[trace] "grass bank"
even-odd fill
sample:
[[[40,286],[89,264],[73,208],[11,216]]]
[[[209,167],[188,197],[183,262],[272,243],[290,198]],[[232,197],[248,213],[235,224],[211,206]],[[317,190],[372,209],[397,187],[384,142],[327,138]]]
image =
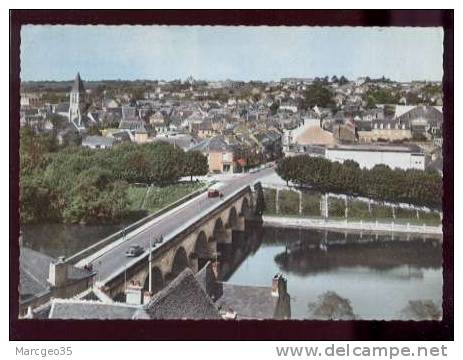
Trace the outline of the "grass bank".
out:
[[[134,211],[145,211],[148,213],[153,213],[173,203],[195,191],[205,186],[205,182],[195,182],[187,183],[185,182],[162,187],[154,186],[149,187],[131,186],[127,190],[131,205],[131,209]]]

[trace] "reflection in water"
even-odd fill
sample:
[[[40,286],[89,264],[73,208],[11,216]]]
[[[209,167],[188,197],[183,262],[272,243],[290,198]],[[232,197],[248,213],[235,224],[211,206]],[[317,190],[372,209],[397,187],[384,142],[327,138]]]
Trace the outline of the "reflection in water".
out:
[[[90,225],[68,224],[39,224],[35,225],[21,225],[23,245],[53,257],[65,256],[68,257],[110,235],[123,228],[124,224],[114,225]]]
[[[435,314],[436,310],[441,308],[442,284],[442,272],[441,239],[414,235],[384,235],[335,232],[320,230],[302,230],[265,228],[259,233],[254,226],[252,234],[240,234],[240,241],[247,245],[241,248],[235,244],[222,254],[221,260],[223,279],[237,284],[263,286],[269,286],[272,276],[278,272],[284,273],[288,280],[288,291],[292,299],[292,318],[307,318],[311,316],[309,304],[318,304],[323,295],[335,293],[337,297],[348,300],[356,317],[364,319],[403,319],[405,313],[410,314]],[[414,316],[406,314],[406,319]]]

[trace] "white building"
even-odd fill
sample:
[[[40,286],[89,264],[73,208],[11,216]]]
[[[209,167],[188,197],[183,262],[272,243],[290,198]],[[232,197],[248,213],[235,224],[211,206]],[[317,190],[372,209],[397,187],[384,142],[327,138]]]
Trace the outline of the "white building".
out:
[[[397,168],[405,170],[412,169],[425,170],[425,154],[421,152],[419,148],[403,146],[391,146],[369,145],[336,145],[338,146],[326,148],[325,157],[332,161],[344,162],[346,160],[352,160],[358,163],[361,168],[371,169],[376,165],[383,164],[388,166],[393,169]]]

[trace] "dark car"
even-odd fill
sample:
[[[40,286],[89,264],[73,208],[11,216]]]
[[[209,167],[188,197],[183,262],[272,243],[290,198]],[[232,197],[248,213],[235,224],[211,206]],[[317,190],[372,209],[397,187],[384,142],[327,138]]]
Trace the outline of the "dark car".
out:
[[[136,257],[140,255],[144,252],[144,250],[141,246],[137,245],[132,245],[134,246],[130,246],[130,248],[125,253],[127,257]]]
[[[219,197],[220,196],[220,192],[217,189],[213,188],[209,188],[208,191],[208,197],[211,198]]]

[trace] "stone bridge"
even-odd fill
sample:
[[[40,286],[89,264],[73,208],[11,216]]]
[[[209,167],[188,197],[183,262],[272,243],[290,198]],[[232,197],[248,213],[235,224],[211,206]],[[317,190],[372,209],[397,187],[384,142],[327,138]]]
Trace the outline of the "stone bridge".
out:
[[[170,282],[183,270],[188,267],[197,272],[208,260],[217,260],[221,252],[232,246],[235,232],[244,232],[248,221],[254,218],[254,207],[253,194],[250,186],[247,186],[232,197],[225,200],[218,206],[205,215],[201,216],[185,228],[152,249],[152,259],[151,263],[152,271],[152,293],[157,292]],[[126,269],[100,284],[101,288],[110,296],[116,300],[124,300],[126,285],[131,282],[136,282],[143,286],[144,290],[149,290],[149,256],[148,251],[144,256],[137,260]],[[182,224],[178,224],[180,229]]]

